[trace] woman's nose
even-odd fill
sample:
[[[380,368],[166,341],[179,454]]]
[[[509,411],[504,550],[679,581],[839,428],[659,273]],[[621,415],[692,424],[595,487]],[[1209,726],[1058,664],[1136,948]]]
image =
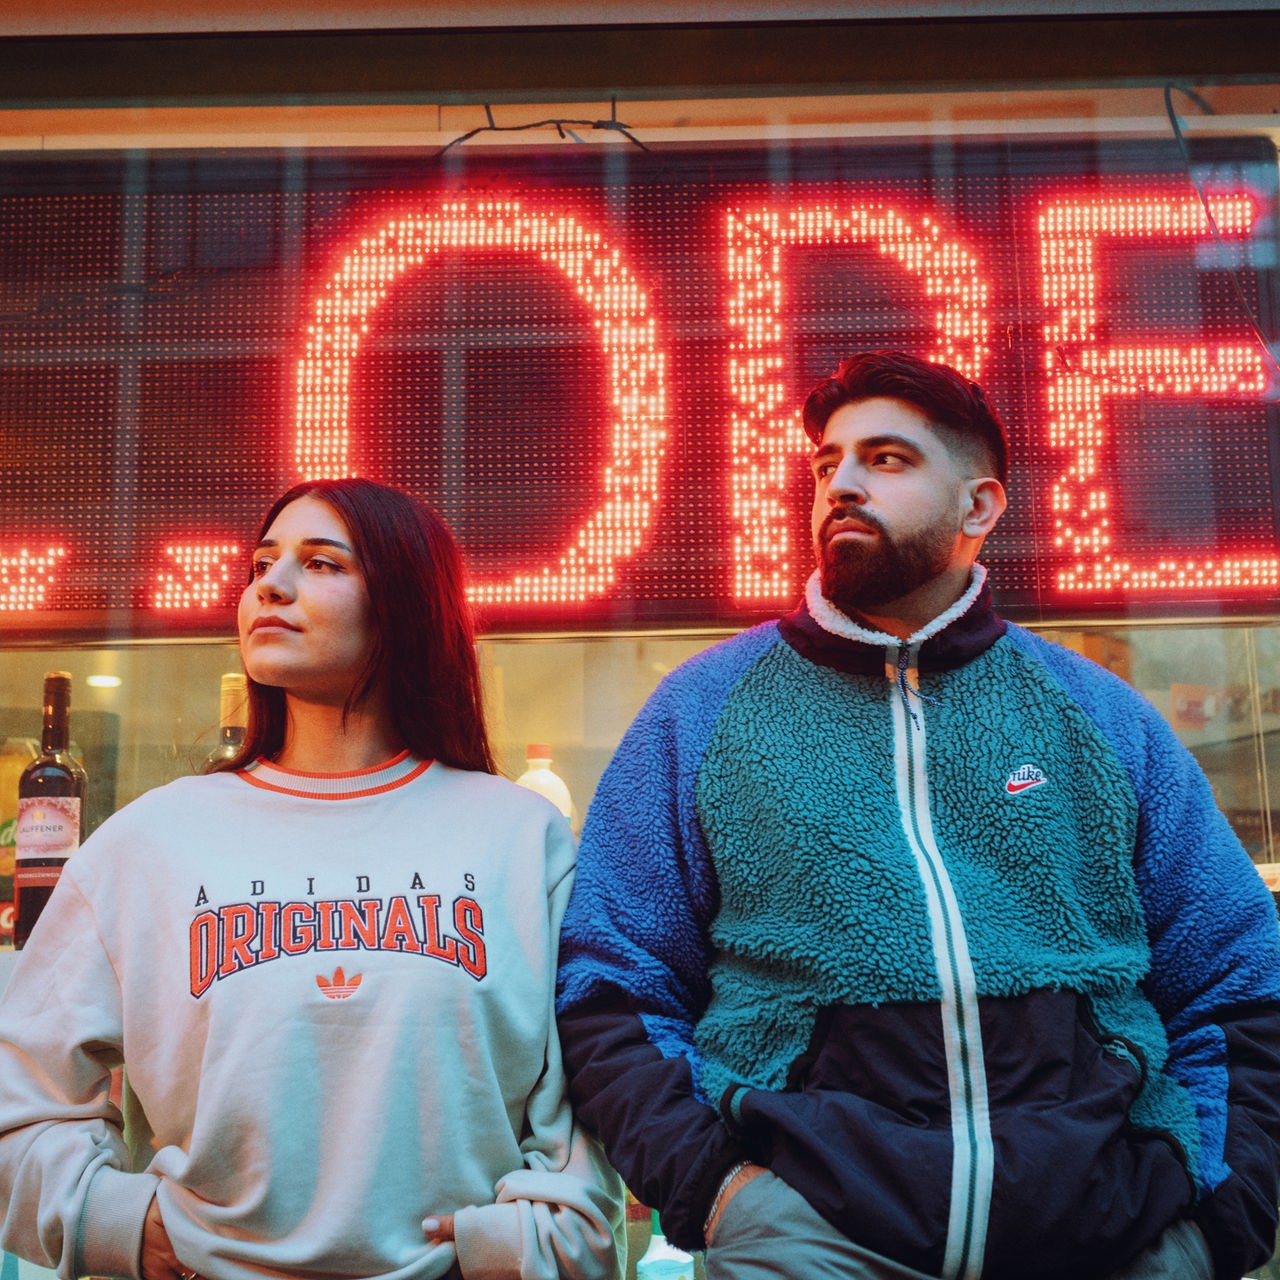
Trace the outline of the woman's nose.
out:
[[[257,590],[259,599],[264,601],[273,600],[279,600],[291,598],[291,591],[286,577],[280,567],[278,560],[274,565],[257,579]]]

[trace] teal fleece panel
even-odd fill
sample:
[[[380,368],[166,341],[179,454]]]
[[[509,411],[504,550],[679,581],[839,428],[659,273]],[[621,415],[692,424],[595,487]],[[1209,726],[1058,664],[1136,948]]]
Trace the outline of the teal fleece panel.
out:
[[[704,1093],[713,1099],[734,1082],[778,1090],[809,1043],[819,1008],[832,1004],[936,1001],[940,996],[924,894],[898,809],[890,700],[903,697],[897,684],[881,676],[851,675],[808,662],[784,644],[770,648],[736,684],[709,741],[698,778],[697,810],[722,896],[711,934],[715,996],[696,1029]],[[1131,778],[1102,732],[1043,667],[1002,640],[961,669],[924,675],[910,709],[925,720],[933,824],[966,925],[979,996],[1009,997],[1048,987],[1110,997],[1098,1004],[1100,1030],[1132,1042],[1157,1070],[1168,1052],[1163,1025],[1139,988],[1151,960],[1133,865],[1137,805]],[[1142,1095],[1136,1108],[1145,1123],[1172,1130],[1189,1150],[1198,1145],[1194,1111],[1184,1091],[1165,1080]],[[1044,778],[1010,791],[1009,781]]]

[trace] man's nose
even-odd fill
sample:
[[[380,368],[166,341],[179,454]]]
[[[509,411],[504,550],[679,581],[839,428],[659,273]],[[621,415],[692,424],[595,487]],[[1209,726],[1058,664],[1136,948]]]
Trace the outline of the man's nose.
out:
[[[828,500],[834,505],[851,502],[861,504],[866,501],[866,493],[861,470],[852,460],[845,459],[837,467],[833,474],[828,490]]]

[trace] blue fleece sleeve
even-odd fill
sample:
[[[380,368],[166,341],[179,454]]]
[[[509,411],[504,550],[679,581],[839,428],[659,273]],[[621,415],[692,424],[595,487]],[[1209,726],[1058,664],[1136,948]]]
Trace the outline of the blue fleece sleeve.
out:
[[[713,865],[696,815],[699,768],[715,725],[740,676],[778,639],[771,623],[737,637],[686,663],[663,682],[625,735],[597,790],[584,828],[573,894],[561,934],[558,1013],[572,1098],[582,1121],[601,1138],[611,1161],[640,1200],[660,1209],[668,1238],[687,1247],[701,1247],[703,1219],[723,1172],[743,1154],[699,1091],[694,1029],[709,999],[709,930],[720,900]]]
[[[1280,1193],[1280,928],[1271,896],[1216,804],[1206,776],[1157,711],[1120,680],[1078,656],[1011,627],[1010,639],[1038,657],[1105,733],[1131,777],[1139,803],[1135,874],[1146,920],[1151,966],[1144,988],[1165,1023],[1169,1044],[1168,1071],[1186,1087],[1196,1106],[1201,1142],[1195,1174],[1201,1196],[1196,1217],[1210,1244],[1219,1277],[1236,1277],[1271,1255]]]

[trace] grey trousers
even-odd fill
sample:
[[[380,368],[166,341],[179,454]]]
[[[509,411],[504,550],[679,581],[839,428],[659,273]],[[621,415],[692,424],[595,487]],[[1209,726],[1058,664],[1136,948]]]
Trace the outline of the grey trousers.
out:
[[[775,1175],[765,1172],[743,1186],[724,1211],[704,1260],[708,1280],[937,1280],[853,1244],[817,1214],[803,1197]],[[1175,1224],[1137,1258],[1105,1280],[1212,1280],[1213,1270],[1206,1243],[1198,1228],[1186,1221]]]

